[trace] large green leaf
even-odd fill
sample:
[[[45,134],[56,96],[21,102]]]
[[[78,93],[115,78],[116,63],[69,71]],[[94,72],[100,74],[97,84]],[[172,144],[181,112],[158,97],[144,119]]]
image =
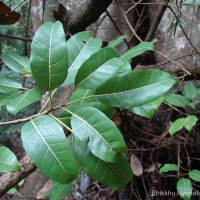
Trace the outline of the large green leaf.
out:
[[[101,49],[101,46],[102,42],[98,39],[92,37],[92,33],[87,31],[85,32],[81,32],[76,34],[70,38],[67,42],[68,53],[69,59],[69,67],[68,74],[67,78],[64,83],[63,86],[67,86],[74,83],[76,74],[81,65],[92,55]]]
[[[2,146],[0,146],[0,172],[6,172],[15,171],[19,171],[20,169],[20,167],[16,157],[11,150],[6,147]]]
[[[103,184],[105,184],[112,189],[120,190],[124,188],[128,182],[132,179],[133,174],[129,163],[127,157],[122,153],[123,154],[118,154],[117,159],[115,163],[111,163],[103,161],[93,155],[88,147],[87,143],[85,143],[80,140],[76,137],[73,137],[73,143],[72,141],[74,154],[80,165],[86,173],[96,180]]]
[[[40,100],[42,96],[42,90],[38,88],[35,88],[28,90],[24,92],[19,95],[16,94],[14,99],[12,100],[9,98],[10,101],[6,104],[6,106],[9,112],[14,115],[18,113],[21,109],[31,104]]]
[[[75,79],[75,83],[77,87],[89,89],[96,88],[103,84],[119,71],[126,64],[118,58],[114,58],[116,57],[116,53],[114,49],[112,48],[104,48],[99,51],[93,55],[85,62],[83,64],[78,71]]]
[[[148,103],[141,106],[135,107],[131,109],[130,110],[130,111],[139,115],[150,119],[151,118],[154,116],[155,112],[159,107],[163,101],[164,99],[164,98],[162,95],[161,97],[153,101]]]
[[[172,87],[175,82],[174,78],[168,73],[157,70],[148,70],[142,71],[138,70],[140,71],[135,71],[127,73],[122,76],[117,76],[113,77],[104,84],[98,88],[95,93],[95,98],[102,103],[113,106],[123,108],[130,109],[134,107],[143,105],[156,99],[160,97],[168,91]]]
[[[74,180],[74,181],[70,183],[65,185],[57,183],[57,182],[52,181],[52,188],[45,193],[44,197],[46,197],[50,196],[50,200],[61,200],[65,195],[69,194],[73,187],[76,183],[76,180]]]
[[[42,25],[37,31],[33,39],[31,47],[31,53],[30,64],[33,75],[40,88],[47,90],[55,89],[63,83],[66,78],[67,74],[68,66],[68,58],[66,42],[65,35],[61,22],[57,22],[55,23],[47,22]]]
[[[6,75],[2,75],[4,76],[0,76],[0,93],[5,93],[12,92],[18,90],[22,88],[22,86],[18,80],[17,82],[17,80]]]
[[[124,61],[128,61],[132,58],[137,56],[148,50],[152,50],[153,51],[155,50],[154,46],[152,42],[141,42],[141,43],[136,46],[135,46],[122,54],[120,57],[120,59]]]
[[[6,105],[10,102],[12,102],[14,100],[24,92],[22,91],[14,91],[16,92],[12,92],[1,94],[0,95],[0,112],[1,110],[1,106]]]
[[[88,142],[88,146],[91,152],[96,156],[101,159],[105,161],[111,162],[115,162],[117,159],[118,153],[122,152],[126,150],[126,145],[122,136],[113,121],[112,121],[104,114],[95,108],[85,107],[76,111],[73,114],[71,121],[71,124],[74,135],[78,137],[81,141]]]
[[[23,145],[27,153],[32,160],[41,171],[51,179],[59,183],[64,184],[72,182],[78,175],[79,171],[70,146],[60,125],[52,118],[44,115],[40,115],[40,116],[32,120],[24,125],[22,129],[22,139]]]
[[[3,61],[8,67],[14,71],[21,73],[23,73],[23,69],[24,70],[30,66],[29,61],[30,60],[26,57],[23,57],[15,54],[12,54],[8,55],[4,55],[1,57]]]
[[[179,195],[180,195],[182,199],[186,200],[190,200],[190,198],[192,195],[192,185],[190,179],[184,178],[180,179],[177,183],[177,187],[176,185]]]

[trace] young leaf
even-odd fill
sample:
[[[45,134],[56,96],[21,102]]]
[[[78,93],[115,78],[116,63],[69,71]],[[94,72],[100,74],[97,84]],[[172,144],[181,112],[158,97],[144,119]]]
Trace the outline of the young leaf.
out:
[[[0,76],[0,93],[7,93],[11,92],[16,91],[22,88],[22,86],[18,80],[17,82],[17,80],[6,75],[2,75],[4,76]]]
[[[22,129],[22,139],[23,145],[27,153],[32,160],[41,171],[47,176],[51,179],[59,183],[64,184],[72,182],[78,175],[79,171],[70,146],[60,125],[52,118],[44,115],[40,115],[34,119],[24,125]]]
[[[57,183],[57,182],[52,181],[52,188],[45,193],[44,197],[46,197],[50,196],[50,200],[61,200],[65,195],[69,194],[73,187],[76,183],[76,180],[70,183],[65,185]]]
[[[164,98],[162,95],[161,97],[153,101],[148,103],[141,106],[135,107],[131,109],[130,110],[130,111],[139,115],[150,119],[154,116],[155,112],[159,107],[163,101],[164,99]]]
[[[29,90],[28,90],[20,94],[15,96],[15,99],[10,99],[10,100],[6,105],[7,109],[11,114],[15,115],[23,108],[31,104],[40,100],[42,96],[42,90],[38,88],[34,88]]]
[[[170,164],[168,163],[166,164],[159,169],[159,171],[161,174],[164,173],[171,171],[178,171],[178,166],[175,164]]]
[[[190,198],[192,194],[192,185],[190,179],[185,178],[181,178],[183,179],[180,179],[177,183],[176,187],[178,191],[178,192],[182,199],[186,200],[190,200]]]
[[[115,163],[112,163],[106,162],[98,158],[93,155],[88,147],[88,144],[78,139],[77,137],[73,136],[73,142],[72,140],[74,154],[80,165],[86,173],[99,182],[108,186],[109,188],[117,190],[122,190],[126,185],[132,178],[133,174],[129,163],[127,158],[124,153],[119,154],[117,155],[117,159]]]
[[[19,171],[20,169],[20,167],[16,157],[12,151],[6,147],[2,146],[0,146],[0,172],[4,172]]]
[[[196,123],[198,119],[197,118],[197,117],[193,115],[189,115],[186,119],[185,117],[184,124],[184,126],[190,133],[193,127]]]
[[[37,31],[33,39],[31,47],[31,53],[30,64],[33,75],[36,81],[41,88],[45,90],[51,90],[56,88],[60,86],[64,81],[66,79],[68,67],[68,58],[66,42],[65,38],[65,34],[61,22],[58,21],[54,23],[48,22],[43,24]]]
[[[117,154],[126,150],[126,145],[122,136],[115,124],[104,114],[95,108],[85,107],[78,110],[74,113],[73,114],[71,121],[71,125],[74,135],[84,142],[87,142],[90,150],[94,155],[103,160],[109,162],[115,162],[117,159]]]
[[[189,176],[192,180],[200,182],[200,171],[196,169],[193,170],[192,169],[189,173]]]
[[[175,82],[174,78],[168,73],[157,70],[150,70],[140,71],[136,71],[130,72],[120,76],[116,76],[109,79],[106,83],[99,87],[97,89],[95,93],[95,98],[102,103],[116,107],[127,108],[125,109],[130,109],[134,107],[140,106],[152,101],[162,96],[172,87]]]
[[[186,97],[181,95],[173,94],[174,95],[170,95],[165,97],[165,101],[170,104],[175,106],[184,108],[189,105],[189,101],[187,97],[186,99]]]
[[[121,60],[125,61],[129,61],[130,59],[139,55],[146,51],[150,50],[154,51],[155,50],[154,46],[152,42],[141,42],[141,43],[136,46],[135,46],[122,54],[120,57]]]
[[[24,57],[14,54],[10,54],[12,55],[4,55],[1,57],[4,63],[11,69],[16,72],[23,73],[24,73],[23,70],[24,70],[30,66],[29,61],[30,60],[26,57]]]
[[[194,100],[197,94],[196,88],[192,82],[188,82],[184,85],[183,90],[183,92],[182,92],[184,96],[185,96],[189,99],[192,100]]]
[[[124,62],[117,58],[114,57],[116,57],[116,53],[114,49],[112,48],[104,48],[99,51],[93,55],[85,62],[83,64],[78,71],[75,80],[76,87],[77,86],[81,88],[90,89],[97,88],[108,80],[120,70],[125,64]]]
[[[180,130],[184,127],[184,120],[186,119],[182,118],[180,118],[175,121],[176,122],[171,123],[170,127],[169,128],[169,132],[171,136],[175,134],[174,133],[178,132]]]
[[[92,37],[92,33],[88,31],[84,31],[86,32],[81,32],[74,35],[67,41],[67,45],[69,61],[69,65],[68,74],[67,78],[64,83],[63,86],[67,86],[74,83],[75,77],[78,70],[83,63],[92,55],[101,49],[102,42],[98,39]]]
[[[14,100],[24,92],[22,91],[14,91],[16,92],[12,92],[1,94],[0,95],[0,110],[1,112],[1,108],[3,105],[7,105],[8,103],[13,101]]]
[[[109,42],[107,46],[108,47],[112,47],[113,48],[120,44],[127,36],[123,35],[121,35],[116,39],[114,40]]]

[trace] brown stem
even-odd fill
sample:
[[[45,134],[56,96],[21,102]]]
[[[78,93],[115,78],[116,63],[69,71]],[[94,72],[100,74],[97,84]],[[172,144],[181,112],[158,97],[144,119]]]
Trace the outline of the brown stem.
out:
[[[19,40],[31,42],[32,40],[33,39],[20,37],[10,35],[0,34],[0,37],[2,37],[6,38]]]

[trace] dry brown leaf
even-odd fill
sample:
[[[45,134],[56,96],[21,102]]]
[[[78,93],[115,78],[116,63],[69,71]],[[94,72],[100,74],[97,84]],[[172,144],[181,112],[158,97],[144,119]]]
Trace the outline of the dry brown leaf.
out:
[[[45,185],[43,187],[37,194],[37,199],[43,199],[44,198],[44,194],[50,189],[51,189],[52,185],[50,180],[48,181],[47,181]]]
[[[133,154],[132,153],[131,160],[131,166],[133,173],[135,176],[139,176],[143,174],[143,168],[142,164],[138,158]]]

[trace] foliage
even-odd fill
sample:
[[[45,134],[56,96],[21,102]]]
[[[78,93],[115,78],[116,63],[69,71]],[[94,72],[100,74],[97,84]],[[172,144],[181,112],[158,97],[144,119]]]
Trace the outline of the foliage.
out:
[[[98,38],[93,38],[90,32],[82,32],[75,35],[66,42],[62,25],[60,22],[52,23],[49,22],[42,25],[35,34],[31,47],[30,69],[25,63],[29,63],[25,57],[22,62],[22,57],[14,55],[15,61],[23,65],[14,67],[13,62],[7,62],[4,55],[4,60],[9,68],[19,73],[24,74],[24,68],[36,81],[38,85],[34,88],[27,88],[25,84],[21,84],[21,80],[10,81],[10,77],[2,77],[3,80],[0,86],[1,93],[0,94],[1,106],[5,106],[10,114],[15,114],[25,107],[35,102],[40,100],[43,92],[49,91],[51,108],[43,111],[36,115],[25,119],[26,123],[22,126],[22,139],[23,145],[28,155],[40,170],[52,180],[61,184],[70,184],[77,178],[79,170],[82,169],[97,181],[104,184],[113,189],[119,190],[123,189],[132,178],[133,174],[127,157],[125,153],[126,149],[126,145],[123,137],[113,121],[110,119],[116,110],[115,107],[122,109],[126,109],[134,112],[134,108],[150,105],[150,109],[153,113],[165,99],[165,95],[172,87],[176,82],[175,77],[165,72],[158,70],[146,70],[132,71],[128,61],[132,58],[148,50],[154,50],[153,42],[143,42],[119,56],[114,47],[121,41],[123,37],[119,38],[114,42],[109,45],[111,47],[101,48],[102,43]],[[52,98],[57,98],[51,95],[51,90],[60,87],[68,86],[74,84],[75,88],[56,108],[52,104]],[[62,125],[73,134],[71,146],[62,129]],[[58,109],[63,112],[58,116],[49,113]],[[12,100],[13,94],[17,100],[16,106]],[[186,97],[188,92],[183,92]],[[64,103],[67,98],[68,103]]]

